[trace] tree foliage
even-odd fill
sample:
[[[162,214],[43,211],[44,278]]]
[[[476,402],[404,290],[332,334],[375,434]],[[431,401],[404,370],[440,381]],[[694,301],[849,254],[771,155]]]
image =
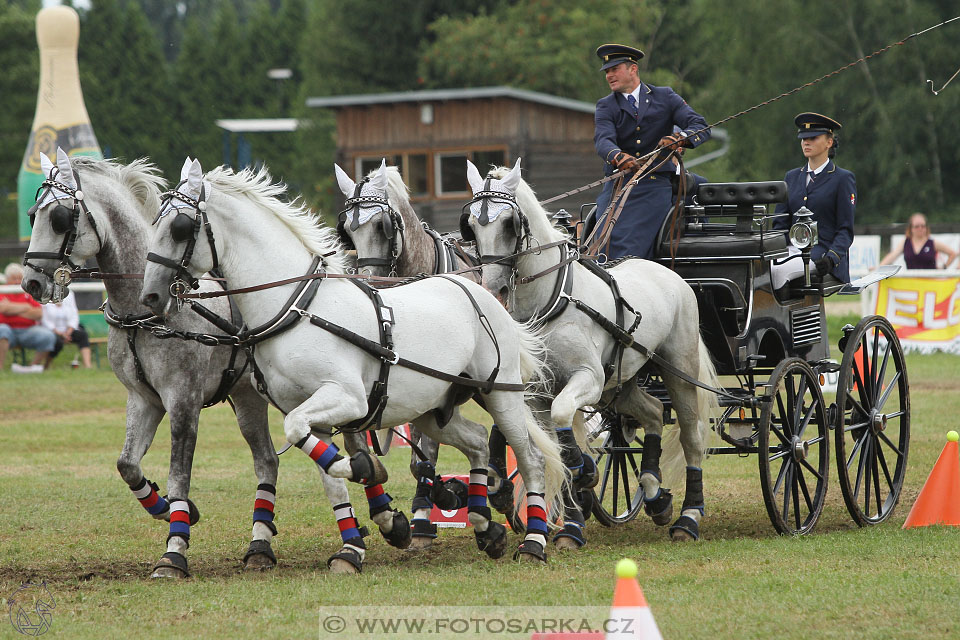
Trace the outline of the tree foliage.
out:
[[[222,118],[298,117],[304,124],[296,134],[247,134],[253,157],[313,202],[329,205],[336,200],[331,168],[336,145],[333,113],[304,107],[307,96],[478,86],[506,85],[594,102],[608,91],[593,50],[603,42],[626,42],[642,48],[641,77],[651,84],[672,86],[712,123],[756,105],[764,105],[724,122],[731,141],[728,154],[696,170],[714,180],[774,180],[802,162],[792,118],[801,111],[821,111],[843,122],[838,163],[858,174],[858,223],[902,219],[911,211],[924,210],[935,220],[960,216],[959,129],[948,125],[960,106],[960,85],[954,84],[935,97],[925,82],[929,77],[938,89],[958,68],[955,48],[960,22],[926,33],[786,97],[769,100],[958,13],[955,0],[840,0],[815,6],[795,0],[529,0],[397,0],[393,2],[318,0],[92,0],[89,10],[82,10],[80,65],[87,107],[102,148],[126,160],[147,154],[172,178],[188,153],[210,168],[224,161],[224,133],[214,122]],[[33,22],[40,0],[0,0],[1,63],[0,94],[4,116],[0,123],[0,193],[13,190],[36,102],[37,56]],[[270,68],[291,68],[292,76],[283,82],[266,77]]]

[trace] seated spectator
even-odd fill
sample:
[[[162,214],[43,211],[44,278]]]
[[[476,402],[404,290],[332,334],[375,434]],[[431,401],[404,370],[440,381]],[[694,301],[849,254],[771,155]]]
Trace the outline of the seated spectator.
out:
[[[892,263],[902,254],[907,269],[937,269],[937,253],[943,253],[947,258],[943,268],[947,268],[959,254],[944,243],[931,238],[929,227],[926,217],[921,213],[916,213],[911,216],[905,232],[906,237],[902,245],[892,247],[890,252],[881,260],[880,265],[887,265]]]
[[[21,347],[36,350],[32,366],[13,365],[12,370],[16,372],[42,372],[47,355],[54,349],[56,342],[56,334],[39,324],[43,314],[40,304],[24,293],[0,294],[0,367],[5,367],[7,353],[10,347]],[[19,285],[23,277],[23,269],[19,264],[11,263],[4,270],[7,285]]]
[[[88,334],[79,322],[79,315],[75,297],[72,290],[61,303],[51,303],[43,305],[42,325],[55,333],[57,337],[56,344],[53,351],[47,357],[43,367],[48,368],[53,360],[62,350],[66,343],[71,343],[77,346],[85,368],[91,368],[91,352]]]

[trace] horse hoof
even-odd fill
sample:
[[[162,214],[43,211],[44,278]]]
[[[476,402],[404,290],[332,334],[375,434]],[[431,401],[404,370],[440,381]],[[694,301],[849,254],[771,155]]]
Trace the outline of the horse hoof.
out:
[[[435,538],[424,536],[413,536],[409,546],[405,549],[410,552],[417,552],[429,550],[433,547]]]
[[[166,552],[161,558],[155,566],[152,573],[151,578],[164,578],[181,579],[190,577],[186,558],[181,554],[174,552]]]
[[[513,559],[519,562],[527,562],[535,564],[545,565],[547,561],[543,546],[535,540],[525,539],[518,547],[514,554]]]
[[[579,550],[582,545],[578,544],[576,541],[568,537],[558,537],[555,542],[555,547],[558,552]]]
[[[670,536],[673,541],[682,542],[695,541],[699,539],[699,523],[693,518],[685,515],[681,515],[674,524],[669,529]]]
[[[502,525],[498,523],[489,521],[487,530],[482,533],[475,531],[478,548],[486,553],[492,559],[498,559],[502,557],[506,550],[507,541],[506,528]]]
[[[243,566],[244,570],[257,571],[261,571],[273,569],[277,563],[276,557],[269,542],[265,540],[252,540],[243,559]]]
[[[546,559],[538,557],[533,554],[522,552],[517,555],[517,561],[521,563],[546,566]]]
[[[358,574],[359,570],[351,563],[341,558],[332,558],[328,564],[330,572],[334,574]]]
[[[673,497],[670,491],[661,489],[658,494],[654,499],[648,501],[644,497],[644,511],[650,517],[656,526],[663,526],[669,523],[672,518],[673,508],[672,501]]]
[[[412,541],[412,532],[410,524],[405,514],[400,511],[396,511],[393,516],[392,523],[392,527],[390,533],[384,533],[381,528],[381,534],[388,543],[392,546],[399,549],[405,549],[409,547]]]

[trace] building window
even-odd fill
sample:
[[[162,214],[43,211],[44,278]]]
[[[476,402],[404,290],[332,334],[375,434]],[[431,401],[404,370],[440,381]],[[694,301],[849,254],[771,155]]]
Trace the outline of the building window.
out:
[[[405,156],[404,168],[402,172],[406,183],[411,193],[412,198],[429,196],[428,161],[428,157],[426,153],[412,153]]]
[[[379,168],[383,160],[386,159],[387,166],[400,166],[400,156],[396,155],[382,154],[382,155],[358,157],[355,162],[355,180],[359,180],[366,176],[370,172]]]
[[[458,152],[454,153],[436,153],[435,172],[436,170],[435,182],[438,196],[447,195],[464,195],[468,193],[468,188],[466,178],[466,166],[467,152]]]
[[[500,149],[494,150],[472,151],[472,160],[482,175],[485,175],[493,166],[506,166],[505,150]]]

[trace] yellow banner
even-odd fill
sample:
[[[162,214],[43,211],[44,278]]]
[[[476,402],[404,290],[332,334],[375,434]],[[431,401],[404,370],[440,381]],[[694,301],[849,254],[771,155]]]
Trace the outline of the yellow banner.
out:
[[[934,278],[894,277],[883,280],[879,283],[875,313],[886,317],[894,327],[905,349],[925,351],[942,350],[960,353],[960,277]]]

